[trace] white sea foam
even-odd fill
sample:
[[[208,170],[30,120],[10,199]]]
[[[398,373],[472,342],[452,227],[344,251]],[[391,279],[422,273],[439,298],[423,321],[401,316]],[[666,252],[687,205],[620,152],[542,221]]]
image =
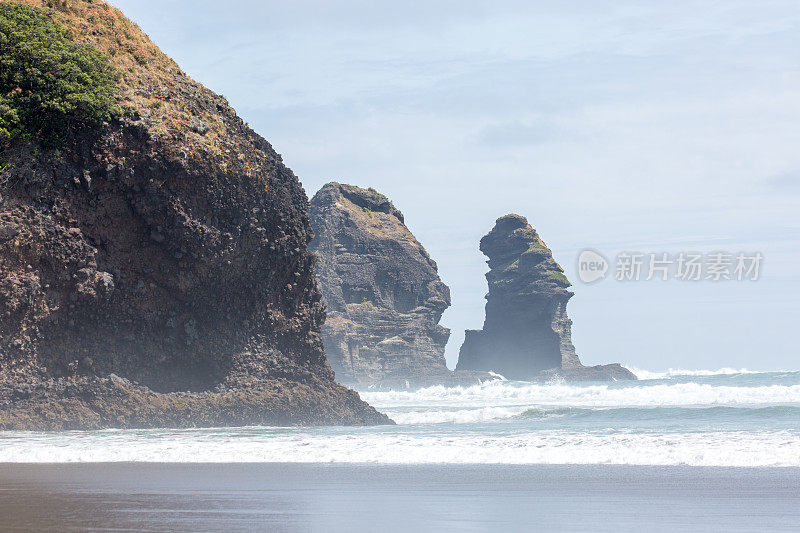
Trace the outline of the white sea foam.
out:
[[[739,374],[765,374],[771,372],[755,371],[744,368],[739,369],[726,367],[715,370],[703,370],[671,369],[661,372],[651,371],[630,366],[626,366],[637,376],[638,380],[648,380],[667,379],[675,377],[708,376],[736,375]]]
[[[449,388],[438,386],[412,391],[385,391],[361,392],[362,398],[379,408],[386,409],[410,406],[425,406],[471,407],[482,406],[501,407],[529,405],[534,406],[615,407],[696,406],[738,406],[800,404],[800,385],[773,385],[751,386],[715,385],[704,383],[665,383],[651,384],[641,383],[634,386],[596,385],[574,385],[562,383],[540,384],[516,382],[493,382],[473,386]]]
[[[127,432],[121,431],[54,435],[16,434],[14,439],[4,438],[0,447],[0,462],[293,462],[304,463],[315,462],[410,464],[439,463],[676,465],[753,467],[762,466],[800,467],[800,434],[787,431],[770,432],[646,433],[618,432],[597,433],[549,431],[507,435],[459,435],[403,433],[398,431],[339,434],[286,430],[279,432],[251,428],[245,431],[207,430]]]
[[[387,413],[393,421],[400,425],[424,424],[457,423],[461,424],[476,423],[513,418],[519,416],[527,410],[526,406],[516,407],[485,407],[466,409],[426,409],[407,411],[388,411]]]
[[[690,375],[683,371],[644,381],[606,384],[530,383],[499,380],[469,387],[432,387],[415,391],[364,392],[361,396],[394,419],[399,425],[361,428],[263,428],[35,433],[0,432],[0,462],[322,462],[410,464],[439,463],[695,465],[700,466],[800,466],[800,427],[792,422],[795,411],[800,408],[800,374],[751,376],[741,370],[723,369],[719,371],[694,371],[694,378],[672,379]]]

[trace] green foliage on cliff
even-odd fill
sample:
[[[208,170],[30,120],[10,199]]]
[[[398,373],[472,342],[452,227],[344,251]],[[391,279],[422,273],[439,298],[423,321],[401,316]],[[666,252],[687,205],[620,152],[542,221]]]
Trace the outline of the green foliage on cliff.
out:
[[[103,56],[90,46],[71,41],[60,27],[41,11],[20,4],[0,3],[0,143],[15,138],[34,138],[47,145],[54,145],[62,142],[71,135],[87,128],[97,127],[120,112],[115,99],[116,72]]]
[[[562,272],[554,271],[550,271],[549,274],[549,278],[561,284],[566,287],[572,286],[571,284],[566,276]]]

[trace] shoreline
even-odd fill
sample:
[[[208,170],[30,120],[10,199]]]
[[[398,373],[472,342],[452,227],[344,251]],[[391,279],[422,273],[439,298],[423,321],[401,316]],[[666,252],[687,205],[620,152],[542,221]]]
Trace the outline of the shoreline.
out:
[[[208,467],[212,468],[229,467],[234,468],[263,467],[353,469],[425,469],[429,468],[466,469],[474,468],[505,469],[591,469],[595,468],[602,469],[682,470],[729,471],[733,472],[758,471],[798,471],[798,490],[800,490],[800,465],[738,465],[722,466],[716,465],[660,464],[589,463],[462,463],[439,462],[417,463],[352,462],[336,461],[281,462],[247,461],[234,462],[228,461],[185,461],[181,462],[167,461],[110,461],[18,462],[0,461],[0,482],[6,469],[11,470],[29,468],[82,468],[119,466],[124,467],[174,467],[187,468]]]
[[[249,531],[255,529],[322,531],[370,530],[377,526],[389,531],[407,531],[411,528],[444,530],[525,529],[532,523],[542,530],[617,531],[621,529],[704,531],[790,530],[800,519],[800,467],[717,467],[601,465],[407,465],[280,463],[0,463],[0,516],[8,517],[4,527],[10,530],[59,529],[66,531],[93,529],[137,530]]]

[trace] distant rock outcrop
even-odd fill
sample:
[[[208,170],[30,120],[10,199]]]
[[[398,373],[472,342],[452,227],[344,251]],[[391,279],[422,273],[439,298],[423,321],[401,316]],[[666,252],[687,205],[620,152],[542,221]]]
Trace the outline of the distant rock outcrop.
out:
[[[450,304],[450,291],[437,275],[437,265],[405,225],[402,213],[384,196],[374,190],[336,183],[328,183],[314,196],[310,204],[310,217],[315,236],[310,247],[318,256],[317,277],[327,308],[327,319],[323,327],[323,337],[328,360],[340,382],[349,384],[404,387],[469,381],[476,382],[481,373],[460,373],[456,376],[446,366],[443,353],[451,331],[439,324],[442,314]]]
[[[494,371],[510,379],[528,380],[557,375],[573,380],[603,380],[636,379],[632,373],[618,364],[587,367],[581,364],[571,340],[571,322],[566,312],[566,306],[573,293],[566,289],[571,286],[562,269],[554,260],[550,251],[524,217],[511,214],[498,219],[492,231],[481,239],[480,249],[489,259],[490,270],[486,275],[489,287],[487,298],[485,323],[482,330],[468,330],[460,352],[457,370]]]

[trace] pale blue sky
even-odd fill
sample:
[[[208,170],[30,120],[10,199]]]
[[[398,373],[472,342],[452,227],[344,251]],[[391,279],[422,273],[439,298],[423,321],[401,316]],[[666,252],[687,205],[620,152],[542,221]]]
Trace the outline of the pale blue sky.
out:
[[[528,216],[576,285],[570,308],[577,351],[586,364],[615,361],[646,369],[744,367],[755,369],[796,369],[800,331],[800,215],[800,7],[795,0],[490,2],[255,1],[113,0],[193,77],[225,96],[252,127],[269,140],[302,181],[310,197],[328,180],[374,187],[389,196],[405,214],[408,225],[439,264],[441,278],[452,288],[453,306],[442,320],[453,332],[446,357],[453,367],[465,330],[482,327],[486,268],[477,245],[497,217],[512,211]],[[617,252],[760,251],[765,255],[763,279],[749,283],[614,282],[582,286],[575,277],[575,256],[588,246],[613,257]]]

